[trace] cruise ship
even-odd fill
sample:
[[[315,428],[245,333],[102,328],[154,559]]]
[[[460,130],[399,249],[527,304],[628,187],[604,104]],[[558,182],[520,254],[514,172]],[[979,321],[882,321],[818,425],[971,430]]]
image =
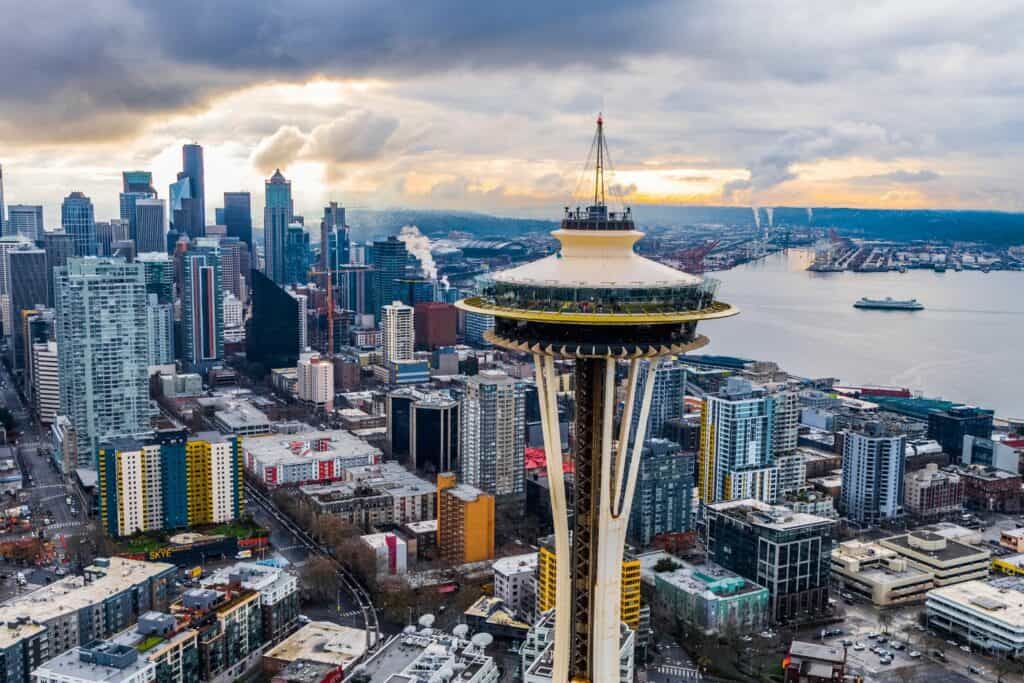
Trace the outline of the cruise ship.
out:
[[[923,305],[915,299],[901,300],[896,300],[891,297],[887,297],[883,299],[872,299],[867,297],[863,297],[853,304],[853,307],[867,309],[898,310],[916,311],[925,309]]]

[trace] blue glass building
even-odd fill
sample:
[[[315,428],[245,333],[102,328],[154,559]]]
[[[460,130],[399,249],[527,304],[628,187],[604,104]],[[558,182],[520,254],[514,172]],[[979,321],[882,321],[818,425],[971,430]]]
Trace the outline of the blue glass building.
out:
[[[97,254],[97,242],[94,209],[91,200],[81,192],[76,191],[69,194],[63,201],[61,209],[61,223],[64,232],[71,236],[74,256],[93,256]]]

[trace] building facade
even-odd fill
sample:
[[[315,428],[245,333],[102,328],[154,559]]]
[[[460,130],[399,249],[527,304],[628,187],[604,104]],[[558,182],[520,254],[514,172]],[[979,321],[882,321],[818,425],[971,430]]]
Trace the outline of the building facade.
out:
[[[415,334],[414,327],[414,308],[397,301],[384,305],[380,313],[381,317],[382,342],[383,346],[383,363],[386,368],[394,361],[407,361],[413,359]]]
[[[265,266],[264,271],[268,278],[279,285],[287,284],[285,273],[285,244],[288,226],[293,222],[293,206],[290,181],[287,181],[278,169],[265,184],[264,234],[265,246]]]
[[[639,471],[627,535],[630,542],[641,548],[649,545],[657,535],[689,531],[693,529],[693,499],[695,458],[692,453],[683,453],[679,445],[664,439],[651,439],[645,443],[641,456]]]
[[[716,503],[705,506],[705,546],[710,560],[768,589],[771,599],[771,611],[774,619],[784,621],[812,618],[824,613],[828,607],[829,575],[829,555],[832,543],[833,520],[767,505],[755,499]]]
[[[522,495],[525,491],[524,477],[525,425],[525,387],[522,381],[494,371],[484,371],[470,378],[467,383],[460,407],[460,480],[495,496]]]
[[[959,475],[950,472],[940,471],[937,464],[929,463],[924,468],[906,474],[905,482],[904,507],[906,513],[915,517],[924,518],[938,517],[962,511],[964,499],[964,484]]]
[[[494,497],[470,485],[457,483],[455,473],[438,473],[437,482],[437,542],[440,558],[445,562],[455,565],[494,559]]]
[[[97,242],[95,221],[93,205],[90,199],[81,192],[76,191],[68,195],[63,201],[61,209],[61,220],[62,230],[72,239],[73,256],[92,256],[97,254]]]
[[[95,452],[101,442],[115,438],[142,434],[149,431],[151,414],[148,377],[149,343],[145,274],[142,265],[111,259],[70,259],[68,264],[55,270],[56,318],[61,396],[61,414],[67,415],[75,426],[79,450],[79,464],[93,467]]]
[[[193,369],[204,370],[224,359],[224,333],[223,288],[219,248],[214,244],[199,240],[197,245],[183,255],[182,302],[182,325],[183,357],[187,365]]]
[[[840,509],[846,517],[862,525],[875,526],[885,520],[897,518],[903,514],[905,458],[906,438],[902,435],[888,435],[881,423],[869,423],[863,431],[848,431],[843,436],[843,473]]]

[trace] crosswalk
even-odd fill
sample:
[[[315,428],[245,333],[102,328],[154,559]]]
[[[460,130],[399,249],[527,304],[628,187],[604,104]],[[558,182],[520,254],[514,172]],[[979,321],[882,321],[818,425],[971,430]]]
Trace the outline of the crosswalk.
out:
[[[356,609],[338,615],[342,618],[348,618],[361,617],[363,611]]]
[[[48,530],[57,530],[61,529],[72,528],[82,526],[83,523],[79,521],[70,521],[68,522],[56,523],[48,525],[46,528]]]
[[[675,677],[675,678],[688,681],[697,681],[701,680],[700,672],[696,669],[672,665],[660,665],[655,667],[655,670],[663,674]]]

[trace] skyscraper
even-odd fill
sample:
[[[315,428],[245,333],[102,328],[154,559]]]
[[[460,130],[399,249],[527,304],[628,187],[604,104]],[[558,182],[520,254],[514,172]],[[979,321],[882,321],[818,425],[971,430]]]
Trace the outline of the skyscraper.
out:
[[[7,252],[8,270],[10,285],[10,294],[9,298],[11,310],[13,341],[12,347],[11,366],[16,373],[24,369],[25,359],[25,349],[24,326],[22,322],[22,312],[46,305],[47,289],[46,252],[32,245],[26,245]]]
[[[143,434],[150,430],[150,416],[148,370],[149,347],[145,274],[142,264],[125,262],[114,259],[91,259],[73,258],[54,272],[57,319],[56,323],[60,374],[61,414],[68,416],[77,434],[78,466],[94,467],[94,453],[101,442],[119,437]]]
[[[169,255],[164,252],[148,252],[139,254],[136,260],[144,266],[147,293],[157,295],[158,303],[174,303],[174,263]]]
[[[0,165],[0,235],[7,234],[7,230],[5,227],[5,212],[4,208],[5,206],[3,184],[3,172],[2,165]]]
[[[93,204],[82,192],[76,191],[70,194],[63,200],[61,222],[63,231],[72,237],[73,253],[76,256],[91,256],[97,254],[96,233]]]
[[[392,302],[402,300],[400,289],[397,281],[404,276],[408,254],[405,244],[394,236],[390,236],[385,240],[374,242],[372,251],[373,279],[373,311],[375,320],[380,321],[382,307]]]
[[[678,444],[664,439],[657,438],[646,441],[640,459],[640,469],[627,534],[631,542],[641,548],[647,547],[657,535],[688,531],[693,528],[692,499],[695,482],[694,473],[695,460],[693,454],[682,452]]]
[[[336,202],[331,202],[328,206],[324,207],[324,213],[321,225],[321,254],[320,269],[324,270],[329,265],[332,270],[351,263],[349,230],[346,224],[346,210]]]
[[[191,206],[192,216],[189,224],[193,231],[187,234],[191,237],[203,236],[205,232],[206,219],[205,202],[205,188],[203,150],[199,144],[184,144],[182,149],[183,165],[183,170],[178,176],[179,180],[184,177],[189,180],[192,201]]]
[[[223,202],[224,223],[229,237],[236,237],[247,245],[251,251],[252,245],[252,224],[251,197],[249,192],[225,192]]]
[[[165,206],[164,200],[153,198],[140,198],[135,201],[135,213],[132,237],[135,241],[137,253],[158,252],[166,253]]]
[[[286,180],[278,168],[265,185],[264,233],[265,251],[265,272],[270,279],[279,284],[286,284],[285,247],[288,227],[293,221],[293,206],[290,182]]]
[[[899,517],[903,511],[906,439],[903,435],[890,435],[882,423],[867,423],[861,431],[847,431],[843,433],[842,483],[840,509],[847,518],[860,524],[873,526],[884,520]]]
[[[304,297],[293,296],[281,286],[273,282],[267,275],[254,270],[252,274],[252,317],[250,321],[250,332],[246,336],[247,359],[251,362],[262,364],[265,369],[295,365],[305,344],[303,323],[306,315]]]
[[[3,335],[10,337],[13,333],[13,328],[16,323],[11,304],[11,281],[8,255],[12,250],[31,247],[32,242],[20,235],[6,235],[0,238],[0,308],[2,313]]]
[[[157,194],[152,183],[152,173],[147,171],[124,171],[122,175],[123,187],[119,198],[120,218],[128,224],[128,238],[138,242],[137,229],[137,214],[136,207],[139,200],[156,198]]]
[[[686,379],[686,367],[674,359],[658,361],[655,371],[655,384],[650,407],[646,435],[650,438],[659,438],[663,436],[664,424],[666,420],[683,417]],[[646,383],[646,372],[640,372],[638,379],[637,397],[634,402],[633,417],[631,429],[634,436],[639,418],[640,399]],[[649,361],[644,361],[640,366],[646,369]]]
[[[222,282],[223,290],[230,293],[240,300],[245,300],[245,295],[241,279],[243,275],[246,282],[250,281],[251,276],[245,267],[248,262],[247,245],[237,237],[227,236],[219,239],[219,245],[221,260]]]
[[[415,333],[414,328],[414,308],[397,301],[382,307],[382,325],[383,365],[388,366],[391,361],[401,361],[413,359]]]
[[[717,395],[704,398],[702,419],[699,470],[701,500],[705,505],[719,501],[754,498],[770,504],[775,502],[778,495],[778,470],[774,465],[773,439],[775,428],[775,400],[762,388],[753,386],[749,381],[739,378],[729,378],[724,389]]]
[[[55,300],[53,273],[55,268],[65,265],[68,259],[74,255],[73,237],[64,232],[44,232],[43,241],[47,259],[47,305],[53,308]]]
[[[35,241],[43,240],[44,231],[43,210],[42,205],[11,205],[7,207],[8,211],[7,225],[4,234],[21,235]]]
[[[183,255],[182,305],[181,314],[182,324],[183,358],[187,364],[196,369],[206,370],[211,365],[223,359],[223,292],[219,249],[213,238],[201,238],[194,247]]]
[[[468,380],[460,407],[460,480],[496,496],[520,495],[525,492],[524,450],[525,446],[525,384],[498,371],[483,371]]]
[[[304,284],[310,281],[309,275],[311,256],[309,235],[305,230],[303,224],[293,223],[287,227],[284,250],[285,272],[284,278],[287,284]]]
[[[113,245],[129,240],[128,234],[129,226],[127,222],[120,219],[113,219],[109,221],[95,223],[96,230],[97,256],[109,256],[113,255]]]
[[[158,295],[154,293],[147,293],[147,320],[149,344],[148,365],[172,365],[175,361],[175,341],[174,304],[160,302]]]

